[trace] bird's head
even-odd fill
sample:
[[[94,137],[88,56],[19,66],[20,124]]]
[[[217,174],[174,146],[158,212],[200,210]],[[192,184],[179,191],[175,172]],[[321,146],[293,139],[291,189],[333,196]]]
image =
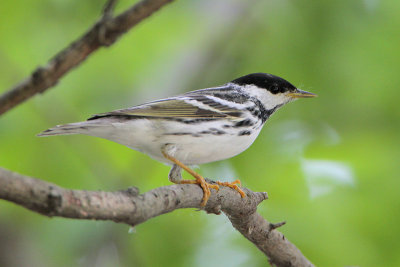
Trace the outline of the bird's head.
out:
[[[254,97],[258,99],[264,106],[268,110],[275,109],[291,101],[295,100],[299,98],[305,98],[316,97],[317,95],[312,93],[301,90],[297,88],[293,85],[284,79],[274,75],[265,73],[252,73],[254,74],[249,74],[234,80],[230,83],[240,86],[243,91],[249,95]]]

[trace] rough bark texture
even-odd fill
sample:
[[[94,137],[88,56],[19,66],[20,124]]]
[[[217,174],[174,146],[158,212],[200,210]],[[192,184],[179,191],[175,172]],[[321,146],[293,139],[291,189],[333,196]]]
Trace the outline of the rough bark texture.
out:
[[[53,184],[37,179],[25,176],[0,168],[0,199],[8,200],[31,210],[50,217],[55,216],[78,219],[107,220],[134,226],[144,222],[151,218],[182,208],[200,208],[203,193],[200,187],[196,185],[174,185],[157,188],[139,195],[139,190],[133,187],[126,190],[112,192],[73,190],[65,189]],[[218,192],[213,191],[211,196],[204,210],[209,213],[225,213],[236,229],[245,237],[259,248],[268,258],[271,264],[279,266],[313,266],[292,243],[287,240],[283,234],[274,229],[283,224],[273,224],[269,222],[256,212],[258,204],[267,198],[267,194],[263,192],[254,192],[244,187],[247,197],[242,199],[236,191],[226,187],[222,187]]]
[[[38,93],[42,93],[53,86],[56,85],[60,78],[73,68],[77,66],[81,63],[93,52],[102,46],[108,46],[112,44],[124,33],[144,19],[152,14],[164,5],[173,0],[143,0],[116,17],[111,17],[111,10],[116,1],[109,1],[105,7],[103,17],[90,29],[80,38],[71,44],[52,58],[46,66],[38,68],[32,72],[31,76],[7,92],[0,96],[0,115],[33,96]]]

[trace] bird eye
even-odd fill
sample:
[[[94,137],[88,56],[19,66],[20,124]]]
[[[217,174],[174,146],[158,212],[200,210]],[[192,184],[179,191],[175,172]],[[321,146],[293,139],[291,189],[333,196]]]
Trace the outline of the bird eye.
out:
[[[279,92],[279,87],[275,84],[270,87],[270,91],[275,94]]]

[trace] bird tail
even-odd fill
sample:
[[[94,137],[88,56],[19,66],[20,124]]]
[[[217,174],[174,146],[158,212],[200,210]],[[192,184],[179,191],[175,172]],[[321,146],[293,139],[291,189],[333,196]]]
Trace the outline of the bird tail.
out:
[[[41,137],[59,135],[83,134],[85,134],[88,132],[88,129],[97,126],[104,126],[100,124],[96,124],[86,121],[82,121],[84,122],[71,123],[62,125],[58,125],[52,128],[50,128],[38,134],[37,136]]]

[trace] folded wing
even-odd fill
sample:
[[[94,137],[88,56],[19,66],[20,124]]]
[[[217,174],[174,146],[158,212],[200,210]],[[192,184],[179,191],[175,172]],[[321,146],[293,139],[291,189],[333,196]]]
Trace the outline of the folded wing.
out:
[[[100,118],[114,116],[150,117],[157,118],[213,118],[240,118],[242,113],[240,110],[218,102],[203,95],[193,95],[189,96],[183,96],[172,98],[164,99],[126,109],[115,110],[115,111],[93,115],[89,120],[94,120]]]

